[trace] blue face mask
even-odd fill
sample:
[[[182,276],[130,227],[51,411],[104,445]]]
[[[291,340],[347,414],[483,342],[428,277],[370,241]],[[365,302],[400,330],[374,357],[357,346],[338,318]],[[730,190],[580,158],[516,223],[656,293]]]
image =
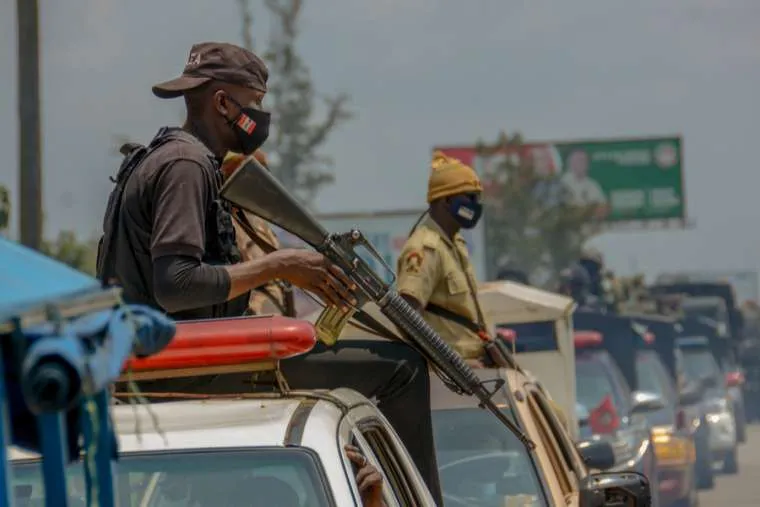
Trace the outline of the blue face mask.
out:
[[[471,229],[475,227],[479,221],[482,215],[483,207],[478,194],[466,194],[454,196],[448,200],[448,207],[449,211],[457,223],[464,229]]]

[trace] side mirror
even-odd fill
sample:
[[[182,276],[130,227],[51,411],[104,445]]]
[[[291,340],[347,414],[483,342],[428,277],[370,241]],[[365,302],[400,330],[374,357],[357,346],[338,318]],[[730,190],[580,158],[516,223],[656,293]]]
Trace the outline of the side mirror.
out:
[[[575,408],[575,413],[579,426],[582,427],[588,425],[590,417],[590,413],[588,409],[583,405],[577,402]]]
[[[657,411],[666,407],[664,400],[658,394],[642,391],[635,391],[632,396],[632,414],[643,414]]]
[[[745,380],[743,373],[739,371],[734,371],[726,373],[725,378],[725,383],[726,387],[737,387],[743,385]]]
[[[692,384],[688,384],[683,388],[679,394],[679,404],[683,406],[688,406],[697,404],[701,402],[704,395],[704,390],[699,386]]]
[[[587,467],[591,469],[603,470],[607,470],[613,467],[616,463],[616,458],[614,450],[610,442],[603,440],[588,440],[577,443],[577,449]]]
[[[608,473],[590,474],[581,481],[579,507],[611,507],[616,506],[651,507],[651,488],[648,479],[642,474],[631,472],[623,473]]]

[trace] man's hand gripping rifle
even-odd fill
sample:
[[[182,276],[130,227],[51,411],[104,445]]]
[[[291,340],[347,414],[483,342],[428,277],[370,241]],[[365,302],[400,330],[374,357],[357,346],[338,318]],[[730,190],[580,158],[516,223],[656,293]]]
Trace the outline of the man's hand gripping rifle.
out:
[[[341,268],[357,287],[355,310],[344,313],[338,308],[327,308],[317,322],[317,328],[339,331],[350,318],[360,315],[362,323],[375,320],[361,311],[361,307],[370,301],[376,303],[382,312],[403,334],[407,341],[425,356],[448,386],[459,393],[477,397],[481,407],[490,411],[531,450],[536,446],[493,402],[492,396],[504,383],[500,378],[494,389],[490,391],[470,367],[389,284],[384,281],[356,252],[357,247],[363,246],[381,262],[385,264],[372,246],[357,229],[343,234],[330,234],[314,218],[281,184],[270,172],[250,157],[247,162],[228,178],[221,191],[221,195],[236,205],[265,219],[300,238]],[[371,327],[385,327],[376,321],[369,323]]]

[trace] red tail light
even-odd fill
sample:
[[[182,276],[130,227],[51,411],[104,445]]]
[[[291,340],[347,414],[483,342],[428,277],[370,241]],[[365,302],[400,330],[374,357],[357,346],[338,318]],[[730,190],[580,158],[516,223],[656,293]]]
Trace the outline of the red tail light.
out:
[[[592,410],[589,419],[589,426],[594,434],[610,434],[614,432],[618,429],[620,422],[614,404],[610,395],[607,395],[597,407]]]
[[[676,429],[680,430],[685,428],[686,426],[686,415],[683,409],[676,411]]]

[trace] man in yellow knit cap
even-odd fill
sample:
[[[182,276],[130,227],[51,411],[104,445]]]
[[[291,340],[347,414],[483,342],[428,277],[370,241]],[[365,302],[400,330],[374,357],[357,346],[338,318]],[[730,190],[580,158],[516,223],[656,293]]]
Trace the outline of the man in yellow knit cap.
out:
[[[475,170],[456,159],[448,157],[439,151],[433,155],[428,186],[427,200],[429,207],[425,217],[412,232],[401,253],[397,264],[398,291],[456,351],[473,366],[482,366],[485,358],[484,344],[488,342],[487,327],[477,296],[477,285],[465,242],[459,230],[474,228],[482,215],[482,185]]]

